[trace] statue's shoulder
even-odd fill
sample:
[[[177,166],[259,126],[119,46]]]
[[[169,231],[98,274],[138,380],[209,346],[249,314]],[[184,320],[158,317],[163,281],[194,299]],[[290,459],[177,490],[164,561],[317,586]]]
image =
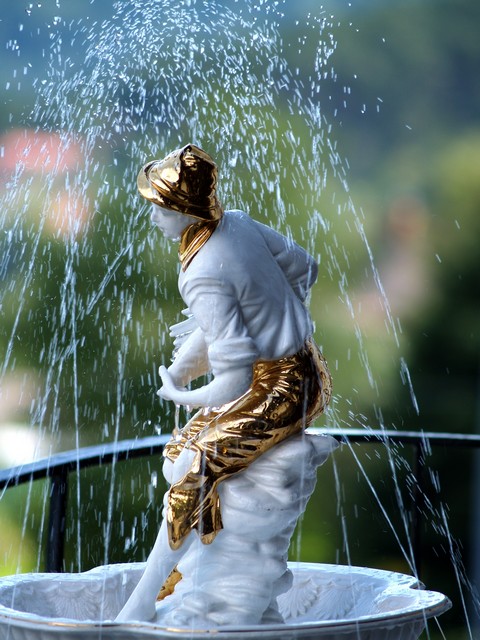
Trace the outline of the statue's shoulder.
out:
[[[235,225],[248,225],[254,222],[250,217],[245,211],[238,209],[232,209],[224,212],[223,219],[225,223]]]
[[[233,209],[231,210],[225,211],[221,222],[218,228],[218,238],[222,237],[226,240],[233,238],[239,239],[242,234],[250,235],[259,231],[255,228],[259,226],[247,213],[239,209]]]
[[[224,249],[230,252],[230,256],[241,253],[250,253],[249,248],[259,250],[264,243],[262,229],[262,225],[251,218],[248,214],[240,209],[226,211],[217,229],[211,237],[210,251],[220,251]],[[206,246],[210,243],[210,239]]]
[[[189,280],[196,276],[204,277],[214,274],[227,281],[232,272],[238,271],[238,265],[243,259],[249,248],[258,241],[255,221],[243,211],[235,209],[226,211],[217,227],[212,235],[200,250],[186,271]]]

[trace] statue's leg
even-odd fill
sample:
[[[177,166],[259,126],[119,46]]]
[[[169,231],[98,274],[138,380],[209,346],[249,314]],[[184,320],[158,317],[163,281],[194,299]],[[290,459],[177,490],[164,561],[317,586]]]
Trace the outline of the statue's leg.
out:
[[[115,620],[121,622],[133,620],[150,620],[155,617],[156,610],[155,605],[160,590],[168,577],[190,545],[191,541],[186,539],[181,549],[173,550],[169,543],[166,519],[164,517],[156,541],[147,561],[145,570],[129,599]],[[187,451],[180,456],[173,466],[173,480],[183,476],[192,463],[192,455]]]
[[[175,566],[181,554],[180,550],[175,552],[170,549],[168,542],[166,523],[163,521],[154,546],[147,562],[145,570],[141,578],[130,597],[116,618],[116,622],[125,622],[134,620],[147,621],[153,619],[156,613],[155,606],[157,596],[164,582]]]

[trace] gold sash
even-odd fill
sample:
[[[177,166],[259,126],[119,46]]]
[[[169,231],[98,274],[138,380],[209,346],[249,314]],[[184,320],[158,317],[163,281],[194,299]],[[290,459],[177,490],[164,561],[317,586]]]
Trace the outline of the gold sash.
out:
[[[309,340],[297,354],[274,361],[259,361],[254,366],[253,382],[249,390],[238,399],[217,409],[200,410],[179,433],[174,433],[163,454],[174,462],[184,448],[191,448],[195,455],[192,465],[188,473],[170,488],[166,513],[170,547],[177,550],[192,529],[197,529],[203,544],[211,543],[222,526],[219,498],[217,488],[219,482],[246,468],[263,453],[278,443],[306,428],[315,418],[323,412],[330,400],[332,391],[331,379],[326,362],[315,344]]]

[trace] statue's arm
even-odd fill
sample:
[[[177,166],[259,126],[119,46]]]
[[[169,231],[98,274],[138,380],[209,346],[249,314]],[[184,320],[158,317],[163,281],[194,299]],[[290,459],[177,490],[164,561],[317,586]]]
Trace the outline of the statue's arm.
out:
[[[175,352],[174,360],[168,369],[171,378],[175,385],[181,387],[186,385],[193,380],[209,372],[210,367],[204,333],[198,326],[194,331],[190,333],[186,339]]]
[[[193,390],[185,390],[179,382],[181,375],[174,369],[176,360],[168,370],[164,367],[160,368],[163,385],[157,394],[162,398],[171,400],[179,404],[205,407],[220,406],[236,399],[245,393],[250,386],[253,374],[253,363],[258,359],[258,351],[252,339],[248,336],[233,288],[226,283],[214,278],[198,278],[192,283],[188,283],[182,292],[183,296],[194,316],[204,337],[208,359],[214,377],[208,384]],[[188,346],[188,341],[182,346],[182,350]]]
[[[290,285],[299,299],[304,301],[317,278],[318,274],[318,266],[316,260],[306,251],[291,239],[286,237],[267,226],[260,223],[256,223],[276,261],[284,273]]]
[[[187,390],[176,386],[166,367],[162,366],[158,369],[163,385],[157,393],[161,397],[179,404],[194,407],[218,407],[228,403],[236,399],[248,390],[252,379],[252,368],[231,370],[223,373],[217,376],[208,384],[193,390]]]

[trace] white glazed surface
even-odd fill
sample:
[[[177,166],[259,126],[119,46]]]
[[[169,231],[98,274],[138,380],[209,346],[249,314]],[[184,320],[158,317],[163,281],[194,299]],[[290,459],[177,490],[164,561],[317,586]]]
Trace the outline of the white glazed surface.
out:
[[[303,512],[316,483],[317,469],[338,445],[333,437],[304,433],[287,439],[265,453],[242,472],[224,481],[219,488],[223,527],[211,544],[202,544],[196,533],[192,531],[180,550],[171,551],[166,535],[165,520],[162,525],[154,547],[148,559],[145,571],[134,592],[116,620],[121,622],[155,620],[165,626],[195,628],[208,628],[230,624],[282,622],[282,618],[278,611],[276,597],[290,588],[291,574],[287,567],[288,546],[298,518]],[[182,476],[191,463],[189,449],[184,449],[173,465],[169,461],[164,467],[164,475],[169,483]],[[155,608],[156,597],[164,581],[176,564],[183,577],[174,593]]]
[[[242,211],[232,210],[225,213],[215,231],[185,271],[181,270],[179,277],[179,291],[197,327],[178,349],[174,362],[169,368],[159,367],[163,385],[158,393],[161,397],[183,405],[209,407],[222,405],[240,397],[250,386],[254,362],[260,360],[275,360],[296,353],[313,333],[313,324],[304,301],[317,276],[318,268],[314,258],[298,245],[270,228],[255,221]],[[198,376],[208,372],[213,373],[213,379],[204,386],[188,390],[183,386]]]
[[[279,598],[280,610],[286,619],[285,624],[217,628],[213,629],[173,629],[154,623],[110,623],[136,583],[144,568],[143,564],[112,565],[98,568],[82,574],[23,574],[2,579],[0,583],[0,640],[68,640],[73,637],[87,640],[114,638],[129,638],[133,640],[148,638],[169,638],[205,640],[217,636],[221,640],[284,640],[296,638],[311,640],[318,638],[333,640],[413,640],[419,637],[427,618],[440,615],[451,605],[445,595],[416,588],[417,582],[415,578],[401,574],[359,567],[298,563],[289,563],[293,576],[293,584],[288,593]]]

